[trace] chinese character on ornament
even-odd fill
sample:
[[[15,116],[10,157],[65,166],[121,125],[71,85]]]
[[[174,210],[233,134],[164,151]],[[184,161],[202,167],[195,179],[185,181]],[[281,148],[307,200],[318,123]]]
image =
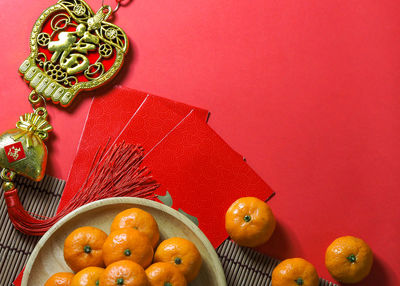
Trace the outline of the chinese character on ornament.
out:
[[[99,42],[99,38],[89,32],[84,24],[79,24],[77,27],[75,32],[61,32],[58,37],[58,40],[50,42],[48,47],[50,51],[54,52],[51,59],[51,62],[55,63],[60,59],[60,66],[70,75],[76,74],[85,70],[89,67],[90,63],[88,58],[82,54],[86,54],[90,51],[96,50],[96,46]],[[77,42],[77,36],[82,38]]]
[[[14,158],[14,160],[17,160],[19,157],[19,152],[22,150],[19,148],[11,147],[13,148],[9,149],[8,155]]]
[[[5,152],[7,156],[9,163],[14,163],[12,162],[18,161],[25,158],[26,156],[21,142],[17,142],[17,143],[10,145],[4,147]]]

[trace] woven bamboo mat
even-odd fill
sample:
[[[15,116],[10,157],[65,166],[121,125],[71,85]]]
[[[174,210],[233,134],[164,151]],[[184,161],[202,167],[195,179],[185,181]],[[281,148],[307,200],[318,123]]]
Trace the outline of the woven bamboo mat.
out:
[[[271,275],[272,271],[279,261],[259,253],[249,248],[241,247],[230,241],[226,240],[216,249],[223,266],[229,286],[253,286],[270,285]],[[3,197],[0,202],[0,285],[5,286],[12,285],[12,282],[21,271],[37,242],[41,238],[27,236],[20,233],[14,229],[8,218],[6,206]],[[64,181],[47,175],[41,182],[33,182],[19,176],[16,181],[22,203],[28,211],[45,216],[53,216],[56,211],[65,183]],[[321,279],[320,286],[335,286],[335,284]]]
[[[3,196],[0,201],[0,285],[5,286],[12,285],[12,282],[24,267],[28,258],[40,237],[27,236],[15,230],[8,218],[6,205]],[[34,182],[22,177],[16,177],[16,184],[18,188],[21,201],[28,211],[45,216],[53,216],[56,211],[65,183],[64,181],[47,175],[41,182]],[[4,192],[0,190],[2,194]]]
[[[271,275],[274,268],[280,261],[255,251],[253,249],[239,246],[235,243],[229,240],[225,240],[217,249],[217,253],[221,261],[227,280],[227,284],[230,286],[236,286],[271,285]],[[320,279],[320,286],[337,286],[337,285],[323,279]]]

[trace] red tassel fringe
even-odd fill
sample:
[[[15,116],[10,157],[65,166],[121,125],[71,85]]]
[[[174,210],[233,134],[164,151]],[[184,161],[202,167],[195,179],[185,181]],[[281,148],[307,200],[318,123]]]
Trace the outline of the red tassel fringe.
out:
[[[122,143],[123,144],[115,145],[108,151],[106,151],[107,147],[97,154],[90,173],[83,185],[70,201],[69,204],[53,217],[45,219],[38,219],[39,215],[31,214],[25,210],[21,203],[16,189],[4,193],[9,216],[16,229],[28,235],[41,236],[59,220],[70,212],[83,205],[98,200],[113,197],[122,197],[126,196],[153,199],[156,197],[154,192],[159,186],[152,178],[149,170],[145,167],[140,167],[142,162],[144,153],[143,149],[139,146]]]

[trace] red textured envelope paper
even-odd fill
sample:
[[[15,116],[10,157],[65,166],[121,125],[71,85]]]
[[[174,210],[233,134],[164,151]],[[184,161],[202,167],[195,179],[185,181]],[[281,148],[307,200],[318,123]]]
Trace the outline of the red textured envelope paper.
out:
[[[127,88],[119,87],[115,87],[107,96],[94,99],[88,115],[87,121],[82,136],[81,141],[60,202],[59,211],[80,187],[88,173],[93,159],[99,147],[106,145],[108,141],[113,142],[130,121],[134,122],[138,121],[146,123],[144,128],[140,129],[143,136],[135,142],[145,147],[142,138],[158,140],[186,115],[191,109],[199,120],[206,121],[208,117],[208,111],[181,103]]]
[[[273,195],[273,191],[248,165],[239,155],[206,124],[198,119],[192,112],[178,125],[158,144],[145,155],[144,164],[151,169],[154,177],[162,186],[155,192],[160,195],[165,195],[167,190],[171,195],[173,200],[172,208],[181,209],[185,212],[197,218],[201,229],[216,248],[228,237],[225,228],[225,212],[233,201],[244,196],[254,196],[264,200]]]
[[[180,209],[189,214],[198,218],[201,227],[216,248],[227,236],[224,226],[224,214],[231,203],[238,198],[244,196],[255,196],[264,200],[271,196],[273,192],[263,180],[243,161],[242,157],[225,143],[205,122],[204,118],[205,113],[191,107],[181,108],[179,112],[170,112],[175,105],[164,104],[158,97],[148,96],[144,92],[141,101],[136,104],[137,108],[122,129],[122,133],[116,135],[112,133],[115,143],[124,142],[143,145],[146,156],[143,165],[148,166],[152,171],[154,178],[162,185],[157,191],[157,195],[164,195],[168,189],[174,202],[173,208]],[[99,145],[101,140],[96,138],[97,146],[93,146],[92,138],[103,137],[102,145],[107,142],[104,131],[95,120],[91,122],[91,117],[96,118],[107,112],[108,106],[103,104],[98,104],[92,107],[85,132],[75,163],[77,168],[72,170],[70,177],[74,175],[80,179],[73,189],[70,180],[66,184],[70,187],[64,192],[61,205],[69,199],[82,184],[80,168],[84,162],[89,169],[90,163],[89,158],[93,157]],[[211,199],[214,203],[212,207],[208,206]]]

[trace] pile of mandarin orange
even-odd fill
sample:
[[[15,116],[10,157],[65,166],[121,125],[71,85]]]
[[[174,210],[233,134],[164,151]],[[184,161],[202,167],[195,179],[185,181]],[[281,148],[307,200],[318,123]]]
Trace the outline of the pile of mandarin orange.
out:
[[[196,278],[201,268],[202,258],[196,246],[189,240],[177,237],[167,239],[158,244],[160,237],[157,223],[151,214],[138,208],[132,208],[119,213],[112,222],[109,235],[95,227],[87,226],[76,229],[64,240],[64,259],[74,273],[62,272],[55,274],[48,279],[45,286],[127,286],[185,286]]]
[[[229,208],[225,217],[225,226],[228,233],[233,241],[242,246],[251,247],[256,247],[266,243],[273,234],[276,224],[275,218],[270,208],[266,203],[255,197],[243,197],[234,202]],[[329,272],[335,280],[345,283],[357,283],[364,279],[370,272],[373,262],[373,255],[369,246],[362,240],[353,236],[344,236],[336,239],[330,244],[325,253],[325,264]],[[271,281],[272,286],[289,286],[294,285],[315,286],[319,286],[319,277],[316,270],[313,265],[304,259],[300,258],[292,258],[282,261],[273,271]]]
[[[150,214],[140,209],[133,208],[124,211],[117,215],[112,222],[110,235],[95,227],[82,227],[75,230],[66,238],[64,245],[64,258],[68,265],[76,274],[63,272],[55,274],[46,282],[45,286],[107,286],[112,285],[139,286],[144,285],[175,286],[186,285],[195,279],[200,270],[202,262],[201,256],[195,245],[186,239],[175,237],[164,240],[157,247],[160,237],[156,221]],[[275,230],[276,220],[269,206],[264,202],[254,197],[244,197],[235,201],[226,212],[225,221],[225,227],[231,239],[241,246],[250,247],[257,247],[267,242]],[[334,279],[344,283],[357,283],[364,279],[369,273],[373,263],[373,255],[371,249],[362,239],[352,236],[344,236],[338,238],[331,243],[325,253],[325,265]],[[272,286],[288,286],[292,285],[319,286],[319,277],[313,265],[304,259],[300,258],[291,258],[283,261],[273,269],[271,281]]]

